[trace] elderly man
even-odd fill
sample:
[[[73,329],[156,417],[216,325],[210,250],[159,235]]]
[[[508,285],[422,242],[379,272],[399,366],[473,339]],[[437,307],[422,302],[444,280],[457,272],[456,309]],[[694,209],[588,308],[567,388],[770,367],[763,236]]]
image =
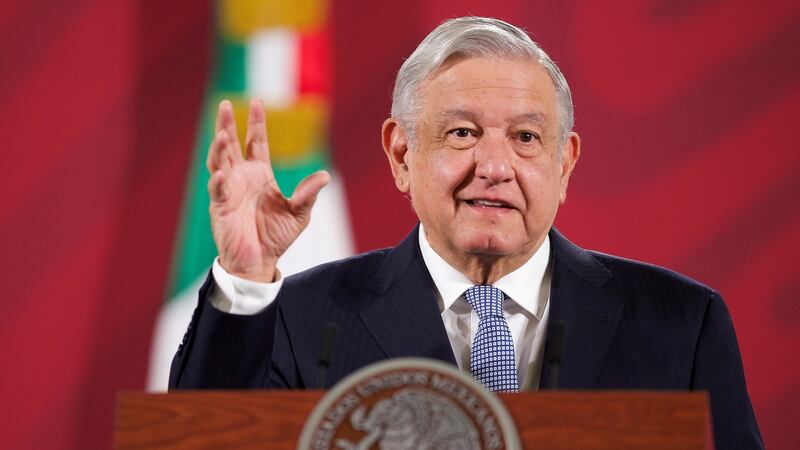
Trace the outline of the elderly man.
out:
[[[455,365],[495,391],[542,388],[551,368],[542,363],[554,349],[546,337],[558,322],[567,328],[559,380],[562,389],[630,389],[709,390],[718,448],[761,448],[761,441],[746,389],[738,347],[728,311],[717,292],[668,270],[577,248],[552,227],[559,204],[565,202],[569,178],[580,154],[580,138],[572,131],[573,113],[569,86],[557,66],[522,30],[499,20],[469,17],[447,21],[434,30],[404,63],[396,78],[391,117],[383,123],[382,142],[397,188],[408,196],[421,223],[398,246],[327,264],[282,280],[275,264],[309,222],[311,206],[329,177],[324,171],[310,175],[288,199],[280,193],[271,170],[263,107],[258,101],[252,101],[244,150],[238,142],[230,102],[220,103],[216,135],[208,156],[211,223],[219,255],[203,288],[192,322],[174,360],[170,383],[174,388],[325,388],[358,368],[383,359],[402,356],[432,357]],[[323,327],[333,321],[340,329],[326,387],[317,385],[317,363]]]

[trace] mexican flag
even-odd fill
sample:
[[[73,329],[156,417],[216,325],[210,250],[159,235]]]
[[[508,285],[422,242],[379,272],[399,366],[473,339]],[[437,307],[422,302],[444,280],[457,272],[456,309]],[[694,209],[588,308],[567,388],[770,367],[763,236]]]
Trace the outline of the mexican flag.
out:
[[[286,276],[324,262],[352,255],[353,249],[343,184],[331,162],[328,132],[330,85],[330,40],[327,31],[328,3],[322,0],[308,1],[276,0],[265,1],[243,0],[220,0],[215,5],[214,65],[201,116],[192,165],[188,173],[180,223],[173,254],[167,296],[155,326],[147,388],[153,391],[166,390],[170,363],[189,321],[197,300],[197,292],[217,254],[210,228],[207,185],[209,177],[205,164],[208,148],[214,134],[214,121],[218,103],[225,98],[233,103],[239,138],[244,143],[249,100],[253,97],[261,98],[265,105],[272,163],[279,186],[285,195],[290,195],[301,179],[320,168],[331,172],[331,182],[322,190],[314,207],[310,224],[279,262],[281,273]]]

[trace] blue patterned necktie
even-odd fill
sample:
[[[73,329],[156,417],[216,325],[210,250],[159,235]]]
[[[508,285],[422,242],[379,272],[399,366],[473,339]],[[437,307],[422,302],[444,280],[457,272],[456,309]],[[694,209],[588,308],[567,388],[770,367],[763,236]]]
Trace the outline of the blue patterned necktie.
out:
[[[479,285],[468,289],[464,294],[467,301],[479,317],[478,329],[472,344],[470,359],[470,371],[475,378],[490,390],[496,392],[518,392],[518,377],[514,354],[514,345],[510,330],[503,313],[503,303],[506,297],[501,290],[489,285]]]

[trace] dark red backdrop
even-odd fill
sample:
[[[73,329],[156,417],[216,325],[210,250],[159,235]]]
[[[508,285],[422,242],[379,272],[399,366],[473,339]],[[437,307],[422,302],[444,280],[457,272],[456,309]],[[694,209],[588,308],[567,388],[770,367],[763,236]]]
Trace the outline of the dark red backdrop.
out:
[[[357,246],[361,250],[393,244],[408,231],[414,219],[403,198],[395,192],[379,145],[378,130],[388,111],[393,74],[421,37],[442,19],[467,13],[496,16],[526,27],[560,64],[572,86],[584,152],[557,223],[561,230],[581,245],[669,266],[720,289],[729,303],[741,344],[751,394],[766,442],[772,450],[800,448],[793,418],[800,398],[800,279],[791,252],[800,249],[798,152],[794,147],[794,117],[800,110],[800,3],[793,1],[626,1],[609,5],[588,1],[536,2],[516,0],[440,2],[336,1],[332,9],[335,55],[333,142],[335,163],[345,179]],[[208,3],[117,0],[12,1],[0,8],[0,125],[3,136],[5,169],[0,181],[5,200],[0,205],[4,302],[0,324],[0,354],[3,358],[0,398],[5,402],[0,428],[4,448],[103,448],[109,445],[115,391],[143,388],[153,320],[163,297],[165,278],[207,69],[210,20]]]

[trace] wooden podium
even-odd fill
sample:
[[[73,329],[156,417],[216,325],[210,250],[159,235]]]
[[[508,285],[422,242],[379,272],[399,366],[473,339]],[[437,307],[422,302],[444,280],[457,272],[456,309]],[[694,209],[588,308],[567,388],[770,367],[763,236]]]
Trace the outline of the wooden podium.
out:
[[[524,449],[640,449],[714,449],[707,395],[703,393],[673,393],[642,391],[546,391],[537,393],[503,394],[498,395],[514,418]],[[122,449],[295,449],[300,433],[309,414],[322,395],[323,391],[185,391],[165,394],[152,394],[136,392],[123,393],[118,396],[114,436],[115,448]]]

